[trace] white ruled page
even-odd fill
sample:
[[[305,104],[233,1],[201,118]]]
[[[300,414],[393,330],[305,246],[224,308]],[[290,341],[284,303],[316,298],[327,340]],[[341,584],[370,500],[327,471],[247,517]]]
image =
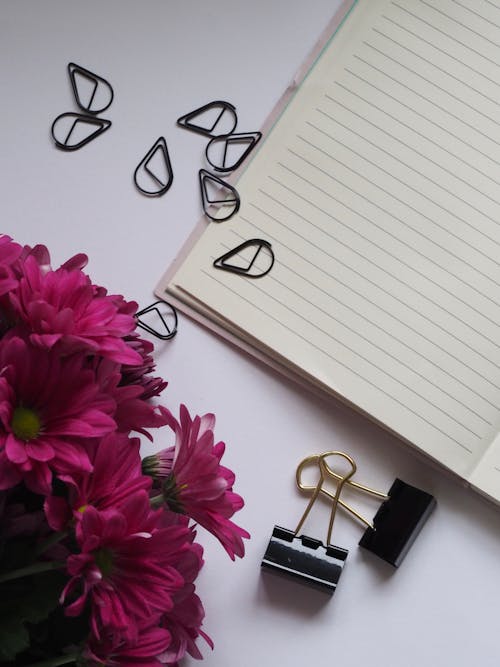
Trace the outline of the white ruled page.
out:
[[[243,201],[239,214],[226,223],[211,223],[171,282],[168,291],[264,345],[273,356],[302,371],[463,476],[470,474],[498,430],[500,395],[500,0],[358,0],[236,185]],[[269,275],[252,279],[212,268],[212,260],[251,237],[270,241],[277,259]],[[495,462],[500,489],[500,452]]]

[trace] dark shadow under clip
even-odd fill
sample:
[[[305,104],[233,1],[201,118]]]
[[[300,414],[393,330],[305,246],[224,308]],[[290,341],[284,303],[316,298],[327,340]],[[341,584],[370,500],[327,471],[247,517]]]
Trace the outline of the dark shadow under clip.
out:
[[[145,308],[139,311],[135,315],[137,326],[142,329],[161,340],[168,340],[174,337],[177,332],[178,322],[178,318],[176,310],[170,303],[162,300],[158,300]],[[150,314],[156,314],[157,318],[162,326],[162,330],[157,329],[146,321],[143,317]],[[168,312],[162,312],[159,306],[166,306]],[[169,324],[169,319],[172,322]]]
[[[372,522],[369,521],[353,508],[339,498],[338,504],[367,527],[360,541],[359,545],[393,566],[398,567],[404,559],[426,521],[436,506],[436,500],[432,495],[399,479],[395,480],[387,494],[373,489],[349,479],[346,483],[351,489],[370,494],[383,500]],[[310,456],[303,461],[297,470],[296,482],[300,489],[309,492],[316,487],[304,485],[301,480],[302,469],[309,464],[317,464],[332,453]],[[328,467],[328,474],[339,483],[344,483],[344,477]],[[335,496],[323,488],[319,491],[330,500]]]
[[[331,452],[317,459],[320,472],[320,478],[315,488],[311,487],[313,494],[306,509],[294,531],[275,526],[261,565],[265,569],[273,573],[285,576],[332,595],[335,591],[348,554],[348,550],[331,544],[331,537],[335,515],[340,502],[340,495],[343,486],[355,472],[356,468],[354,461],[348,455],[341,452]],[[317,499],[327,476],[332,474],[325,458],[333,455],[337,455],[347,460],[351,467],[350,471],[341,477],[334,495],[330,496],[332,500],[332,507],[327,535],[326,546],[319,540],[303,535],[298,535],[313,505]],[[304,462],[296,469],[299,476]]]

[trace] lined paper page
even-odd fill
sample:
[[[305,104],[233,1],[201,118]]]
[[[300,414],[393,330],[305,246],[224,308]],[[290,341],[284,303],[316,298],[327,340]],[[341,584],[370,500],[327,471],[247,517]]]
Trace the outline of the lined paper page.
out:
[[[359,0],[316,64],[238,183],[242,204],[239,216],[225,223],[211,223],[168,287],[170,292],[197,305],[270,349],[272,354],[304,372],[465,477],[471,472],[499,428],[500,372],[500,0]],[[267,277],[252,280],[212,268],[214,258],[252,237],[270,240],[277,260]],[[500,468],[500,451],[491,466]]]

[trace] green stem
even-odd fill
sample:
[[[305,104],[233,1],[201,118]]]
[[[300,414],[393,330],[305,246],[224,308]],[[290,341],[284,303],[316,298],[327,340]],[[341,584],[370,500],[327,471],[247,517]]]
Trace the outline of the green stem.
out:
[[[150,498],[150,504],[153,509],[155,509],[164,505],[165,504],[165,500],[163,494],[158,495]]]
[[[10,571],[0,575],[0,583],[8,581],[38,573],[62,568],[65,564],[64,562],[54,561],[44,561],[42,562],[38,562],[28,566],[15,570]]]
[[[46,539],[39,544],[35,551],[36,556],[43,554],[47,549],[58,543],[68,535],[68,531],[60,531],[56,532]]]
[[[69,663],[74,662],[79,658],[80,654],[78,653],[72,653],[59,656],[58,657],[42,661],[30,664],[26,667],[55,667]]]

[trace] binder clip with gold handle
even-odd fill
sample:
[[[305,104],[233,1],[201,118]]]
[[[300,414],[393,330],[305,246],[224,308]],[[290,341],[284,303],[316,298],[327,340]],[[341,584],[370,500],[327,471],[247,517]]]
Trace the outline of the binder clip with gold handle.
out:
[[[340,497],[342,489],[356,471],[356,465],[351,457],[341,452],[330,452],[314,458],[319,468],[320,475],[317,485],[309,489],[313,492],[310,500],[297,526],[294,531],[278,526],[274,526],[273,533],[261,564],[262,568],[298,581],[330,594],[335,592],[348,553],[346,549],[330,544],[334,520],[338,506],[344,504]],[[332,500],[332,505],[327,535],[326,546],[319,540],[299,533],[314,503],[322,492],[327,494]],[[332,456],[340,456],[350,464],[350,470],[344,475],[335,474],[325,460]],[[323,489],[323,485],[328,477],[333,477],[337,482],[336,492],[332,494]],[[297,469],[297,479],[299,479],[303,466],[310,462],[306,458]]]
[[[337,499],[336,503],[365,525],[366,529],[358,544],[395,567],[400,565],[436,505],[436,500],[432,495],[397,478],[392,485],[387,494],[370,488],[353,480],[350,474],[348,479],[331,469],[325,462],[332,452],[311,456],[303,460],[297,469],[296,480],[299,489],[316,494],[317,487],[303,484],[301,477],[303,469],[308,465],[323,462],[329,476],[336,480],[338,485],[335,495],[320,486],[319,492],[331,500]],[[348,484],[351,489],[370,494],[383,500],[372,523],[338,497],[339,487]]]

